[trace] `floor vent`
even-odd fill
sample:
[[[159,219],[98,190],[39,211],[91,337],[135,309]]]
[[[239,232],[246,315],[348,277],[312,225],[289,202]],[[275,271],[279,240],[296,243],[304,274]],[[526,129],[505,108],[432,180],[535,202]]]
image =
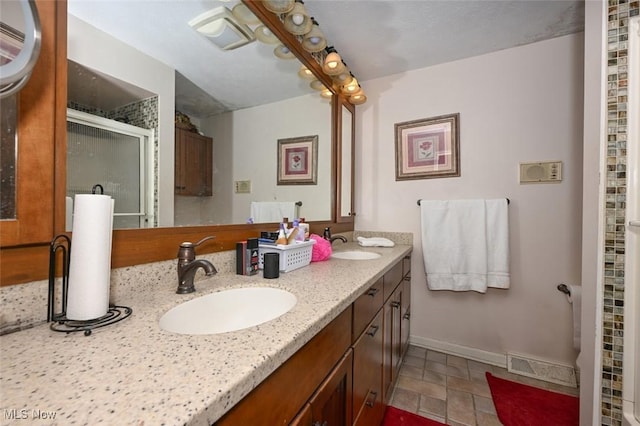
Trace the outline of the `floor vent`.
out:
[[[507,353],[507,368],[509,372],[549,382],[572,387],[577,387],[576,375],[573,367],[532,358],[516,354]]]

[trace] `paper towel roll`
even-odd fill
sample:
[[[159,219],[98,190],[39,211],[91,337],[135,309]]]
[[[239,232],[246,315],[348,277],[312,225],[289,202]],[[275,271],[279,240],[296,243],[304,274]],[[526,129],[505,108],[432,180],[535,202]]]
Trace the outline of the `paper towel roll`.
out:
[[[108,312],[109,302],[113,216],[114,202],[110,196],[98,194],[76,194],[73,222],[72,243],[69,271],[69,284],[66,317],[71,320],[92,320],[103,316]]]

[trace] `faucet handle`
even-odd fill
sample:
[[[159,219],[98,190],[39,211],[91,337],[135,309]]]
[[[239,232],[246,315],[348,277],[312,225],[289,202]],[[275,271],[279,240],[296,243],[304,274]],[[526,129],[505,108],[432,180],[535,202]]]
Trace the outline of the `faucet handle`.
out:
[[[330,227],[326,227],[324,230],[323,237],[324,239],[329,240],[331,239],[332,235],[331,236],[331,231]]]
[[[204,242],[215,238],[215,236],[208,236],[203,238],[195,244],[191,242],[182,242],[179,248],[178,255],[177,255],[179,259],[184,260],[190,261],[195,259],[195,248]]]

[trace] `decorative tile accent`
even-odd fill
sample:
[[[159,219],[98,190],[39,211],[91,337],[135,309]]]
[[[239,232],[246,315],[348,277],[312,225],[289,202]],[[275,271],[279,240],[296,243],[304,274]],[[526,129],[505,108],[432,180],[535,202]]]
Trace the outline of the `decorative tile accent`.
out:
[[[629,18],[639,14],[640,2],[624,0],[608,0],[607,36],[608,47],[607,58],[608,62],[607,81],[607,139],[605,213],[604,270],[602,351],[601,418],[601,425],[621,426],[622,422],[622,393],[624,309],[625,223],[626,210],[627,116],[628,77],[627,73]]]

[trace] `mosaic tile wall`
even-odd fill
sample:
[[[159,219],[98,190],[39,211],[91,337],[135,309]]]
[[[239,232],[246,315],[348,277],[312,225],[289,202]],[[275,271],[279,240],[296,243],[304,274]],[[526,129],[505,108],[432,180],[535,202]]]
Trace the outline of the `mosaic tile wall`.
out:
[[[602,355],[601,424],[617,426],[622,424],[622,392],[624,317],[625,222],[626,204],[626,187],[627,95],[628,80],[627,71],[627,57],[629,26],[628,18],[638,15],[640,1],[608,0],[608,12],[607,39],[608,43],[607,100],[607,173],[605,214],[606,220],[604,256],[604,274]]]
[[[158,195],[157,191],[158,185],[158,104],[158,96],[149,98],[117,108],[112,111],[106,111],[77,103],[73,101],[68,101],[67,106],[68,108],[94,115],[126,123],[141,128],[154,130],[154,157],[153,161],[154,167],[154,220],[153,227],[158,227]]]

